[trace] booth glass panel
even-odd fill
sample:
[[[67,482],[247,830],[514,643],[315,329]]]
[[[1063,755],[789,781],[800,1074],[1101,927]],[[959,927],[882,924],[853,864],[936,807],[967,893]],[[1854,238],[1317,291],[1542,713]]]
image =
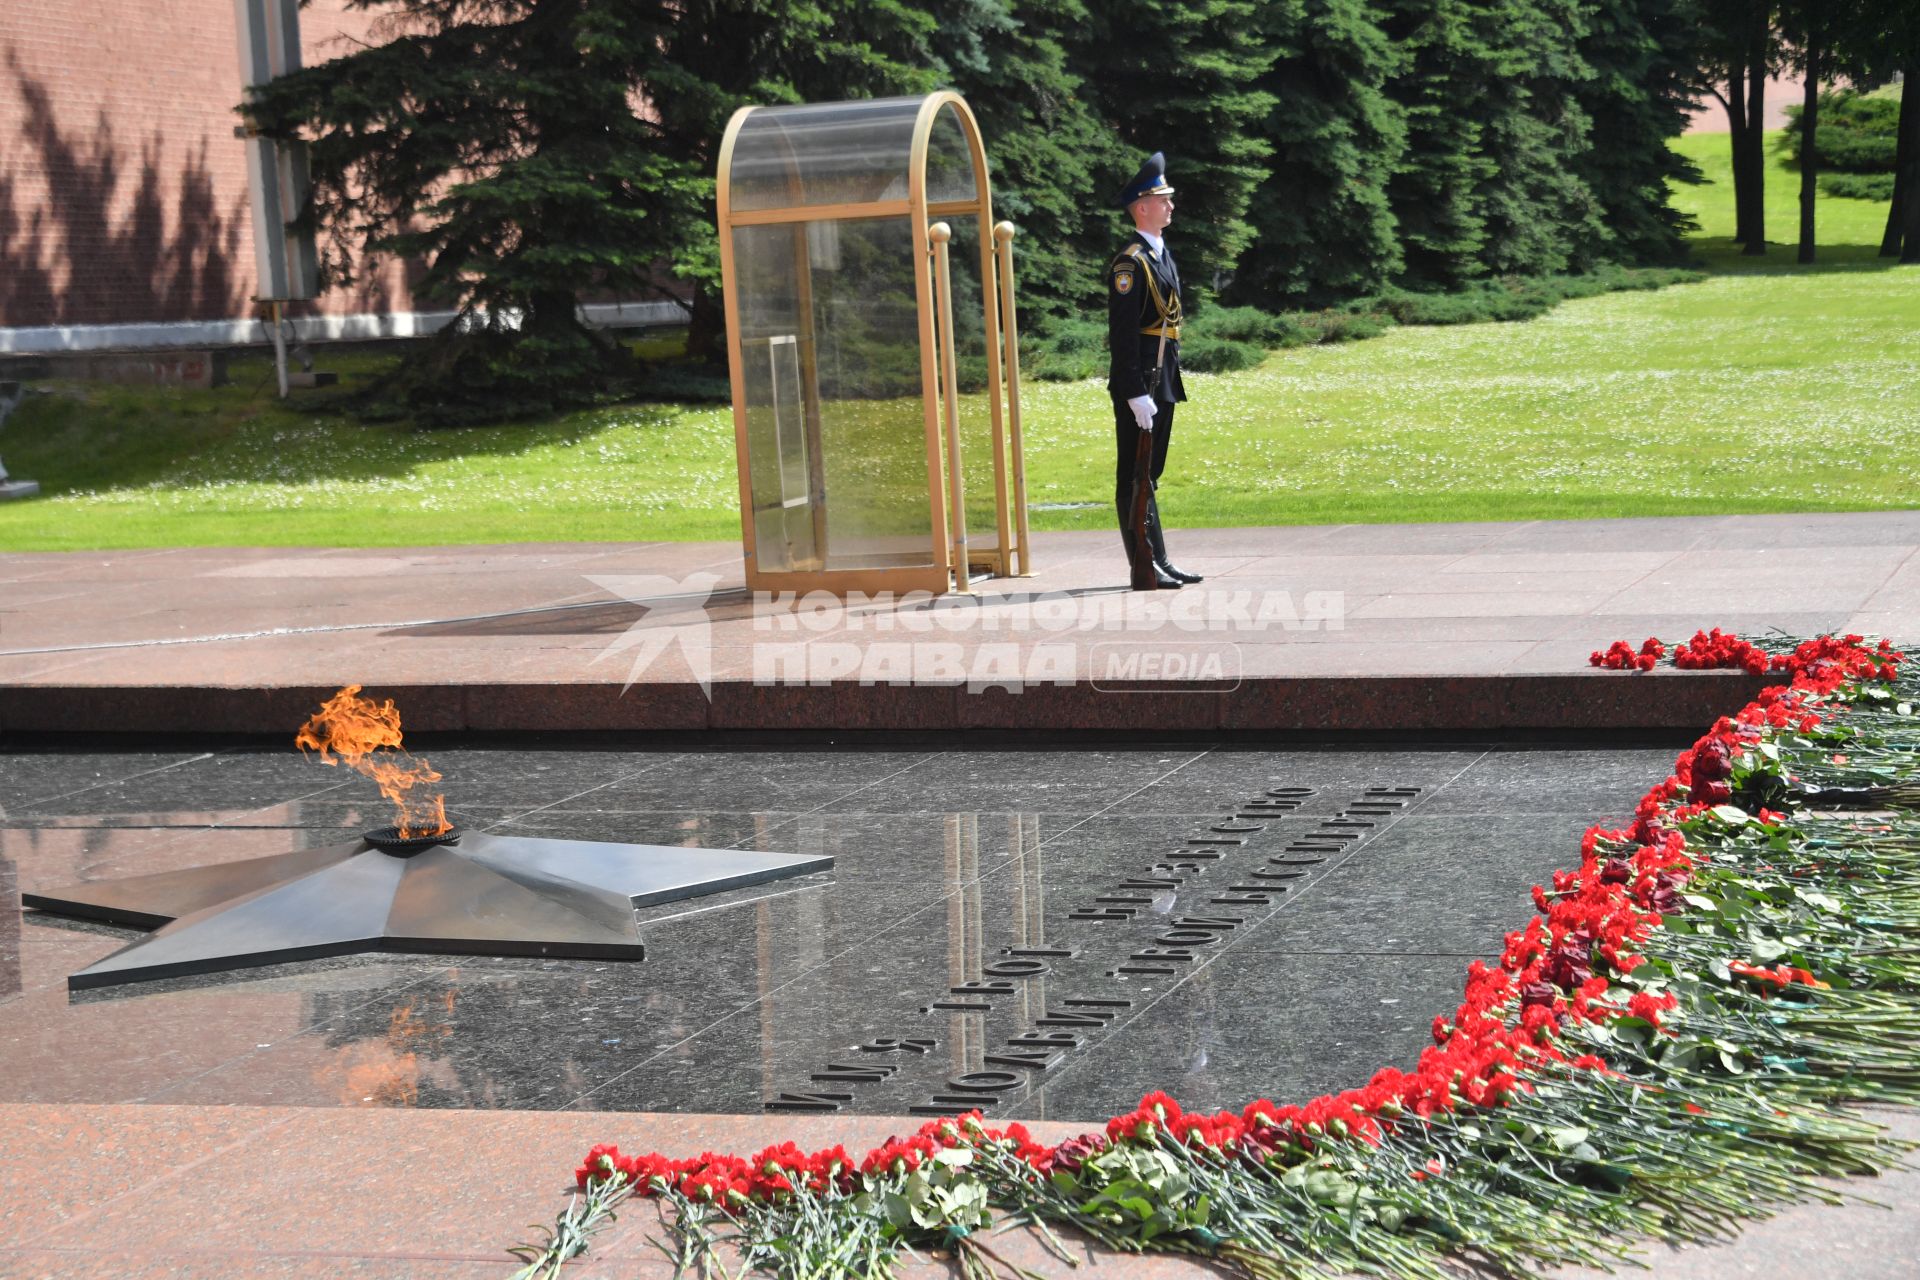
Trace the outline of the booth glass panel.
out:
[[[978,195],[972,156],[965,129],[956,111],[949,106],[938,111],[930,133],[926,167],[926,192],[929,203],[976,200]]]
[[[934,565],[911,222],[903,217],[736,227],[732,245],[739,291],[749,487],[754,508],[757,568],[763,572],[922,567]]]
[[[735,266],[739,284],[740,345],[748,476],[756,557],[763,571],[790,571],[816,563],[807,400],[802,370],[802,342],[806,327],[800,314],[796,245],[791,229],[769,227],[770,235],[735,234]]]
[[[745,119],[736,137],[730,170],[730,206],[736,212],[831,204],[850,204],[907,199],[912,135],[922,100],[915,98],[891,98],[799,107],[757,109]]]

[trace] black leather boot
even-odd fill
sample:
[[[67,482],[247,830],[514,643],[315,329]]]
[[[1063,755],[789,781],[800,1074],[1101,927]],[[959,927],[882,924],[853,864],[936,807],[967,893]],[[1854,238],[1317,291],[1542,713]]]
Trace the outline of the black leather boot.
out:
[[[1156,560],[1154,565],[1155,573],[1155,589],[1164,590],[1177,589],[1186,584],[1184,580],[1170,573]],[[1123,545],[1127,552],[1129,566],[1132,562],[1133,532],[1124,526],[1121,530]]]
[[[1199,583],[1204,580],[1203,576],[1187,572],[1172,566],[1168,559],[1163,532],[1158,515],[1156,502],[1149,512],[1148,531],[1155,567],[1160,575],[1179,584]]]

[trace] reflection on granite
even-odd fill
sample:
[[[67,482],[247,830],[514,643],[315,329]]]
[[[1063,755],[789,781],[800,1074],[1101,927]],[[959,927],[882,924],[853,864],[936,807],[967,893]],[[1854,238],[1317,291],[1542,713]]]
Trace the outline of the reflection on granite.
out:
[[[67,995],[64,978],[136,934],[18,913],[18,892],[311,847],[386,820],[379,797],[291,752],[0,754],[0,1097],[16,1100],[757,1112],[766,1107],[895,1113],[972,1098],[1002,1115],[1097,1119],[1163,1084],[1194,1106],[1235,1105],[1254,1095],[1296,1096],[1362,1081],[1378,1066],[1412,1062],[1432,1017],[1456,1003],[1468,956],[1489,954],[1530,909],[1526,887],[1574,859],[1583,826],[1629,809],[1672,759],[1673,750],[1360,749],[1279,751],[1185,745],[1160,750],[548,750],[460,745],[429,751],[461,822],[494,833],[833,855],[834,871],[641,911],[644,963],[368,955]]]
[[[1020,1113],[1035,1119],[1088,1119],[1120,1113],[1138,1103],[1142,1082],[1150,1080],[1190,1106],[1235,1107],[1262,1095],[1292,1101],[1362,1084],[1382,1066],[1411,1068],[1430,1040],[1432,1015],[1458,1006],[1466,960],[1455,957],[1241,953],[1236,948],[1155,1004],[1099,1052],[1068,1064],[1021,1106]]]
[[[1648,787],[1671,771],[1678,748],[1592,752],[1549,750],[1495,753],[1476,763],[1472,771],[1449,785],[1426,806],[1426,812],[1506,814],[1583,812],[1595,821],[1602,817],[1631,820],[1633,805]]]
[[[1273,927],[1236,943],[1236,949],[1250,948],[1264,952],[1413,954],[1491,957],[1500,950],[1505,932],[1522,925],[1532,908],[1525,895],[1529,885],[1548,882],[1553,871],[1577,862],[1581,836],[1597,815],[1574,813],[1538,813],[1473,817],[1428,814],[1424,807],[1361,848],[1335,874],[1298,892]],[[1464,962],[1454,967],[1463,978]]]
[[[52,751],[30,755],[14,753],[0,754],[0,815],[11,815],[30,804],[60,796],[69,796],[98,785],[109,785],[210,757],[210,752],[153,753],[149,752],[119,752],[113,753]]]
[[[11,862],[0,856],[0,1003],[22,992],[21,906],[17,879]]]

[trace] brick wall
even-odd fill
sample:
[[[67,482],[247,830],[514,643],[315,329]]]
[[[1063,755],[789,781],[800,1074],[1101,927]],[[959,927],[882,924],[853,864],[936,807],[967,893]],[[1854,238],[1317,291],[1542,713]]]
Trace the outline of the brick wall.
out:
[[[256,288],[244,147],[233,135],[241,92],[233,0],[0,0],[0,328],[228,319],[247,315]],[[343,10],[338,0],[316,0],[301,13],[306,62],[333,57],[343,35],[364,36],[373,19]],[[409,310],[404,273],[396,263],[355,294],[318,299],[313,309],[329,313]]]

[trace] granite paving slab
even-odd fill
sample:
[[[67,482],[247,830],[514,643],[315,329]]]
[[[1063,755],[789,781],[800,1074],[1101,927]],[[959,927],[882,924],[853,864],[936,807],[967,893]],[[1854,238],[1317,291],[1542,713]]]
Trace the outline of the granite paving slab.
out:
[[[1294,1099],[1359,1082],[1386,1063],[1409,1064],[1458,997],[1467,960],[1496,954],[1502,932],[1528,915],[1527,886],[1575,859],[1583,826],[1622,815],[1670,762],[1677,743],[1625,747],[1387,741],[1311,751],[1208,742],[1069,748],[744,749],[452,743],[434,751],[480,827],[499,832],[832,854],[833,872],[644,910],[645,962],[386,956],[343,957],[68,995],[63,977],[139,934],[18,911],[21,891],[308,846],[382,813],[350,777],[315,798],[302,789],[335,776],[291,749],[0,751],[24,816],[0,821],[0,1275],[366,1276],[445,1280],[507,1273],[504,1250],[562,1205],[569,1171],[589,1144],[750,1151],[777,1139],[864,1149],[963,1098],[1062,1139],[1162,1086],[1194,1106],[1237,1105],[1258,1094]],[[1796,1208],[1723,1247],[1647,1253],[1661,1276],[1803,1275],[1839,1258],[1852,1276],[1907,1276],[1920,1256],[1920,1174],[1850,1186],[1899,1210]],[[583,1276],[667,1276],[645,1209],[626,1212],[572,1271]],[[1183,1278],[1215,1273],[1186,1260],[1116,1258],[1074,1243],[1087,1276]],[[1069,1273],[1030,1237],[1011,1236],[1007,1256],[1049,1275]],[[848,1062],[898,1065],[882,1082],[846,1083]],[[226,789],[264,803],[237,818],[219,804]],[[1898,1132],[1920,1137],[1911,1115],[1893,1113]],[[952,1274],[934,1258],[908,1274]]]
[[[84,1280],[106,1275],[154,1280],[227,1280],[231,1277],[377,1277],[381,1280],[477,1280],[509,1274],[505,1245],[529,1238],[529,1222],[550,1218],[564,1205],[570,1170],[591,1144],[612,1140],[629,1150],[752,1150],[770,1135],[768,1125],[732,1117],[593,1113],[353,1111],[302,1108],[0,1104],[0,1242],[6,1275]],[[1855,1198],[1843,1205],[1795,1205],[1747,1226],[1730,1241],[1704,1246],[1641,1245],[1635,1256],[1663,1280],[1788,1280],[1839,1273],[1862,1280],[1906,1280],[1920,1268],[1920,1171],[1895,1170],[1879,1177],[1830,1183]],[[998,1235],[994,1245],[1008,1260],[1046,1275],[1121,1280],[1206,1280],[1221,1273],[1202,1262],[1174,1257],[1114,1255],[1069,1235],[1074,1268],[1053,1258],[1028,1231]],[[643,1206],[623,1213],[567,1271],[590,1280],[668,1280],[673,1269],[652,1244],[659,1226]],[[809,1150],[837,1143],[861,1151],[912,1125],[911,1117],[782,1117],[777,1132]],[[1920,1140],[1920,1115],[1900,1110],[1876,1114],[1897,1136]],[[928,1257],[903,1269],[916,1280],[958,1275],[950,1261]],[[1076,1131],[1071,1125],[1036,1124],[1042,1140],[1058,1141]],[[1559,1268],[1553,1280],[1599,1280],[1602,1273]],[[112,1186],[101,1188],[102,1168],[116,1172]],[[370,1162],[367,1152],[396,1153]]]
[[[1032,578],[980,581],[973,597],[883,603],[834,618],[807,602],[748,596],[736,545],[651,543],[397,549],[181,549],[163,552],[11,554],[0,558],[0,733],[135,732],[284,733],[318,698],[351,681],[403,698],[409,723],[451,730],[737,731],[817,729],[930,733],[965,728],[1008,730],[1367,732],[1406,726],[1484,732],[1578,728],[1593,682],[1614,679],[1584,668],[1585,653],[1652,629],[1674,640],[1707,626],[1900,629],[1920,626],[1920,516],[1907,512],[1590,521],[1178,530],[1174,555],[1210,579],[1178,593],[1128,594],[1116,538],[1094,531],[1036,534]],[[1610,691],[1629,724],[1700,724],[1701,703],[1676,690],[1703,677],[1666,669]],[[1179,709],[1116,700],[1121,690],[1168,687],[1190,700]],[[1371,687],[1396,677],[1424,681],[1430,696],[1409,700]],[[1340,678],[1315,698],[1287,682]],[[1421,707],[1404,726],[1394,720],[1400,705]]]
[[[0,938],[0,1101],[103,1101],[761,1113],[766,1108],[895,1114],[941,1105],[955,1078],[1000,1071],[974,1101],[996,1114],[1095,1120],[1199,1054],[1217,1065],[1190,1078],[1194,1105],[1238,1105],[1254,1092],[1311,1093],[1417,1057],[1430,1018],[1451,1008],[1468,959],[1496,952],[1502,932],[1529,913],[1528,887],[1575,859],[1584,825],[1622,815],[1671,762],[1674,749],[1384,743],[1282,751],[1228,743],[1016,748],[584,748],[562,740],[540,747],[453,743],[430,751],[457,821],[490,834],[832,856],[833,870],[640,910],[644,962],[380,954],[306,961],[67,994],[63,979],[141,934],[17,909],[21,893],[315,847],[390,820],[371,783],[291,750],[0,752],[0,769],[22,800],[0,817],[0,886],[10,930]],[[1244,1070],[1194,1015],[1240,1002],[1263,1012],[1242,1043]],[[1326,1009],[1346,1003],[1393,1012],[1367,1033],[1328,1040]],[[1070,1028],[1058,1054],[1008,1069],[1009,1047],[1048,1025]],[[882,1078],[829,1088],[847,1062],[886,1062]],[[866,1048],[924,1039],[926,1052]]]

